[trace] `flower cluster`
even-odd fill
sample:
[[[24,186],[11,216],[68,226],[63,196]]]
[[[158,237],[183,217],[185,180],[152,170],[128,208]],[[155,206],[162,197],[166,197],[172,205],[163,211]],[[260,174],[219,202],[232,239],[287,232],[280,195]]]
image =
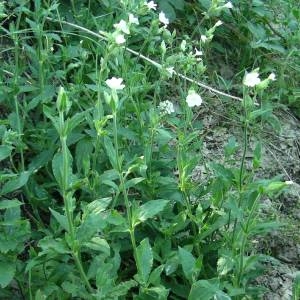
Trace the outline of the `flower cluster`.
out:
[[[160,111],[160,113],[162,116],[165,115],[170,114],[175,112],[173,103],[168,100],[160,102],[158,107]]]
[[[114,37],[115,43],[120,45],[126,42],[125,36],[124,34],[130,35],[130,25],[133,24],[139,24],[139,21],[137,17],[130,13],[128,17],[128,22],[127,22],[124,20],[123,19],[119,21],[120,22],[113,25],[116,30]]]

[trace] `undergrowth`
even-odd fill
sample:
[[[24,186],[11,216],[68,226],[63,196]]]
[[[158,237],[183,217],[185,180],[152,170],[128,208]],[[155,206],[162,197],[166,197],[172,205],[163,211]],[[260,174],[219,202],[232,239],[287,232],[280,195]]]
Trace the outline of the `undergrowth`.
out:
[[[15,0],[0,2],[1,34],[0,151],[1,168],[0,175],[0,299],[233,299],[258,299],[265,291],[254,284],[254,279],[263,272],[263,262],[275,260],[253,249],[250,242],[258,235],[262,236],[280,225],[260,217],[260,201],[264,196],[275,197],[291,183],[279,177],[262,179],[255,175],[261,164],[262,143],[258,139],[250,166],[246,164],[249,140],[256,125],[267,121],[276,130],[280,130],[279,122],[272,112],[274,108],[270,89],[274,95],[277,82],[283,80],[280,67],[273,68],[265,63],[267,51],[259,61],[264,67],[261,74],[255,61],[257,48],[280,51],[281,40],[274,46],[262,41],[240,60],[235,60],[231,82],[214,72],[219,62],[218,55],[229,57],[246,49],[228,37],[244,27],[249,16],[243,12],[259,14],[262,18],[267,16],[267,12],[258,11],[260,0],[251,12],[245,8],[249,1],[240,1],[239,5],[217,1],[179,1],[175,6],[169,1],[160,1],[161,9],[152,1],[23,1]],[[224,164],[216,163],[205,164],[202,154],[202,122],[197,117],[197,108],[206,102],[206,90],[240,108],[240,120],[243,127],[243,145],[230,138],[224,150]],[[203,182],[193,180],[192,173],[197,165],[205,165],[212,175]],[[247,33],[258,34],[262,29],[247,23]],[[299,9],[291,12],[299,20]],[[186,11],[186,23],[182,18],[184,7]],[[284,85],[280,91],[290,93]],[[292,49],[289,58],[297,54]],[[283,55],[276,62],[285,60]]]

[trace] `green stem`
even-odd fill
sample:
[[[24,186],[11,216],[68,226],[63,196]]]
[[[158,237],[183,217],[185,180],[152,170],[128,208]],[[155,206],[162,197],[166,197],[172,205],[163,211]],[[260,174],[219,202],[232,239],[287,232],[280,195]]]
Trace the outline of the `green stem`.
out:
[[[117,113],[115,110],[113,113],[113,127],[114,143],[116,155],[117,165],[119,175],[120,185],[121,191],[123,192],[125,203],[127,214],[128,223],[129,225],[130,237],[133,249],[135,261],[136,261],[136,265],[140,265],[138,263],[137,249],[134,230],[134,225],[132,221],[132,216],[131,212],[130,203],[128,197],[127,191],[125,187],[125,180],[122,172],[122,168],[120,160],[119,151],[117,127]]]
[[[239,178],[239,192],[238,209],[241,207],[242,203],[242,190],[243,184],[244,170],[246,155],[248,144],[248,129],[247,131],[248,125],[248,116],[247,109],[245,101],[245,96],[243,101],[244,109],[244,119],[245,117],[243,140],[244,138],[243,152],[242,159],[240,167]],[[234,246],[234,241],[236,232],[237,222],[237,218],[235,218],[234,223],[232,237],[232,246]]]
[[[198,236],[196,225],[194,221],[191,204],[190,203],[190,199],[188,194],[186,188],[185,176],[183,175],[184,171],[182,156],[182,150],[185,151],[183,150],[181,145],[178,146],[177,155],[177,162],[179,174],[179,182],[181,191],[182,191],[186,206],[188,214],[189,217],[192,223],[192,228],[193,236],[196,237]],[[194,244],[197,256],[199,257],[200,255],[200,250],[199,245],[197,241],[197,238],[194,239]]]
[[[31,285],[32,281],[32,273],[31,269],[29,270],[28,279],[29,295],[29,299],[32,300],[33,300],[32,291],[32,283]]]
[[[241,248],[240,250],[239,267],[237,278],[237,284],[238,288],[240,286],[243,273],[244,269],[244,256],[247,239],[248,239],[250,222],[253,221],[253,217],[257,207],[258,202],[258,198],[259,200],[261,194],[259,192],[253,203],[249,216],[248,216],[244,231]]]
[[[101,119],[100,120],[104,117],[104,111],[101,96],[101,91],[100,87],[103,80],[103,73],[106,67],[107,67],[107,63],[109,58],[110,52],[107,51],[104,56],[103,60],[101,62],[100,70],[98,75],[97,88],[97,101],[95,106],[96,108],[94,116],[95,120]],[[99,152],[100,142],[100,137],[97,135],[96,139],[95,148],[92,159],[92,170],[96,170],[97,158]],[[96,56],[97,70],[98,68],[98,62],[97,64],[98,59],[98,55]],[[95,194],[95,191],[92,192]]]
[[[60,138],[62,149],[63,162],[62,183],[62,194],[65,208],[65,212],[67,217],[69,232],[71,240],[71,246],[72,256],[74,260],[81,277],[87,288],[92,294],[93,290],[83,268],[82,263],[80,259],[80,250],[77,249],[75,231],[73,220],[73,216],[72,209],[70,206],[70,200],[68,192],[69,181],[68,180],[69,161],[68,154],[67,142],[67,137],[65,134],[65,130],[64,113],[59,111],[60,133]]]
[[[93,289],[90,284],[88,279],[83,268],[81,260],[78,255],[78,253],[73,253],[73,257],[76,265],[79,271],[81,277],[88,289],[90,293],[93,293]]]
[[[197,256],[200,257],[200,253],[201,254],[199,245],[197,239],[198,234],[196,225],[194,221],[194,217],[193,216],[191,207],[190,202],[189,196],[187,194],[185,190],[183,192],[187,209],[188,211],[189,218],[191,219],[192,223],[192,228],[193,236],[195,237],[194,242],[194,244]]]

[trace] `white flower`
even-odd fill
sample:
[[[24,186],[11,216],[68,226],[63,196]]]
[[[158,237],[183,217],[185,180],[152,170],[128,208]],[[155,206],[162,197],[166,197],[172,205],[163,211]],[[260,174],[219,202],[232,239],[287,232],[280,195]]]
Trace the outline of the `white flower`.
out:
[[[225,8],[232,9],[233,7],[232,3],[230,1],[226,3],[223,7]]]
[[[261,82],[260,78],[259,77],[259,73],[255,70],[251,72],[246,74],[245,78],[244,76],[243,84],[250,87],[253,87]]]
[[[275,81],[276,80],[276,76],[275,73],[272,72],[268,77],[269,80]]]
[[[159,14],[159,21],[164,24],[164,25],[166,28],[169,23],[169,20],[166,16],[164,12],[161,11]]]
[[[203,52],[199,50],[196,48],[195,47],[195,52],[194,56],[202,56],[203,54]]]
[[[209,38],[205,35],[201,35],[201,40],[204,44],[207,40]]]
[[[293,185],[295,183],[292,181],[285,181],[285,184],[288,185]]]
[[[121,20],[120,22],[113,25],[117,30],[121,31],[126,34],[130,34],[129,28],[125,20]]]
[[[130,12],[129,17],[129,23],[131,24],[135,24],[139,25],[139,21],[137,17],[136,17],[132,14]]]
[[[162,102],[160,102],[158,107],[160,111],[161,115],[171,114],[171,113],[175,112],[173,103],[168,100]]]
[[[223,23],[222,21],[218,20],[214,26],[215,27],[221,26]]]
[[[156,10],[157,5],[158,4],[154,3],[154,1],[150,1],[150,2],[145,1],[145,5],[149,8],[147,9],[151,9]]]
[[[125,38],[123,34],[117,34],[115,37],[115,42],[118,44],[122,44],[126,42]]]
[[[125,86],[123,83],[122,85],[123,79],[121,78],[112,77],[111,79],[107,79],[105,82],[108,86],[110,88],[114,90],[122,90]]]
[[[167,72],[172,76],[173,75],[175,71],[174,72],[174,67],[170,67],[166,68]]]
[[[187,97],[186,96],[186,101],[189,107],[200,106],[202,103],[202,99],[200,95],[198,94],[193,90],[189,90],[189,93]]]
[[[180,49],[184,52],[186,49],[186,44],[187,44],[186,40],[182,40],[181,44],[180,45]]]

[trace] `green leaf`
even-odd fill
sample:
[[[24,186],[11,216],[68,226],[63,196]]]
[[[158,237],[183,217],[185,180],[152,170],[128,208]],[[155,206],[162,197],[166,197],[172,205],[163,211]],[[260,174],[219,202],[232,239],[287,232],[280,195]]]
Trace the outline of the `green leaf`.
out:
[[[154,269],[151,273],[149,279],[149,284],[153,284],[153,285],[157,286],[159,285],[161,280],[160,276],[165,266],[164,265],[160,265],[160,266]]]
[[[67,218],[65,215],[62,215],[54,210],[50,208],[48,209],[52,212],[51,213],[57,221],[62,227],[64,230],[68,231],[69,229]]]
[[[68,98],[67,94],[62,86],[60,86],[59,89],[56,103],[57,109],[59,112],[63,112],[68,113],[69,110],[71,106],[71,102],[68,99]]]
[[[213,298],[219,290],[219,284],[217,280],[199,280],[193,284],[189,295],[187,300],[200,300],[198,299],[205,300],[209,300],[213,299]]]
[[[257,142],[257,143],[254,150],[253,154],[254,154],[253,162],[253,166],[255,169],[259,167],[261,165],[261,161],[262,147],[261,142]]]
[[[30,172],[28,171],[23,171],[25,172],[21,172],[20,175],[16,178],[11,180],[4,184],[4,185],[2,188],[0,195],[3,195],[14,191],[24,186],[27,182],[30,175]]]
[[[91,169],[90,168],[90,158],[92,154],[94,148],[91,139],[85,138],[84,138],[77,143],[76,148],[76,152],[75,157],[77,170],[80,172],[83,170],[83,171]]]
[[[183,248],[179,247],[178,248],[179,258],[181,262],[182,268],[185,276],[191,283],[195,267],[196,260],[191,253]]]
[[[16,268],[15,264],[11,262],[8,262],[0,261],[0,285],[3,289],[4,288],[9,285],[9,284],[12,280],[15,274]]]
[[[111,164],[114,169],[118,170],[118,167],[116,157],[116,152],[112,143],[109,137],[105,136],[104,139],[104,144],[109,160]]]
[[[139,221],[143,222],[148,219],[151,218],[161,212],[169,202],[169,200],[151,200],[139,207],[138,210],[137,217]]]
[[[262,48],[284,54],[286,53],[286,50],[282,45],[268,42],[263,42],[259,40],[258,41],[254,41],[250,43],[251,48],[255,49],[258,48]]]
[[[54,176],[58,183],[60,187],[62,187],[63,181],[63,154],[61,153],[56,153],[53,158],[52,163],[52,169]],[[68,185],[72,185],[71,184],[74,179],[74,176],[72,172],[72,163],[73,159],[71,154],[69,150],[67,150],[68,156],[67,154],[68,164],[67,176],[68,180]]]
[[[10,156],[12,149],[12,147],[7,145],[0,145],[0,161],[5,159],[6,158]]]
[[[58,133],[60,131],[59,124],[59,119],[58,117],[54,117],[53,115],[54,113],[51,108],[45,105],[43,105],[43,112],[47,118],[49,118],[52,122],[53,125],[56,129]]]
[[[90,249],[97,251],[98,251],[105,253],[108,257],[110,254],[110,247],[106,240],[99,237],[93,237],[90,242],[85,243],[84,246],[89,248]]]
[[[147,238],[143,240],[142,240],[140,244],[137,248],[137,266],[139,278],[140,279],[142,284],[146,284],[148,280],[152,267],[153,263],[153,255],[151,247],[148,238]]]
[[[228,142],[225,147],[225,156],[228,157],[234,154],[236,151],[238,147],[238,145],[237,145],[235,137],[233,137],[233,136],[229,138]]]
[[[176,272],[177,269],[179,264],[179,259],[177,255],[175,256],[173,256],[167,259],[165,266],[165,272],[167,276],[171,275],[172,273]]]
[[[2,200],[0,203],[0,209],[5,209],[17,207],[23,205],[23,203],[18,200],[14,199],[10,200]]]
[[[137,282],[133,280],[129,280],[129,281],[122,282],[115,287],[112,288],[108,296],[110,297],[107,299],[118,299],[122,296],[125,296],[131,288],[132,288],[138,285],[138,283]],[[122,297],[121,299],[123,299]]]
[[[67,135],[68,135],[83,121],[86,117],[86,113],[85,111],[80,113],[75,114],[72,118],[66,120],[65,124],[67,129],[65,133]]]
[[[45,237],[39,241],[38,246],[42,248],[44,251],[48,251],[51,250],[57,252],[55,253],[63,254],[70,253],[70,251],[65,241],[66,240],[64,240],[60,238],[54,239],[50,236],[47,236]]]
[[[293,285],[293,291],[292,300],[295,300],[300,299],[300,271],[298,272],[296,272],[296,274]]]
[[[222,276],[226,275],[229,272],[233,269],[235,262],[233,258],[229,256],[226,255],[219,258],[217,264],[217,270],[219,275]]]
[[[77,233],[77,237],[80,242],[89,242],[92,237],[99,231],[105,228],[106,224],[106,219],[105,221],[101,214],[93,212],[86,217],[83,222],[78,229]]]
[[[144,180],[146,179],[142,177],[138,177],[136,178],[131,179],[127,181],[126,181],[125,185],[125,189],[128,189],[133,187]]]
[[[164,145],[166,144],[173,138],[170,132],[164,129],[160,128],[161,129],[157,129],[157,134],[156,139],[159,145]]]
[[[46,300],[47,298],[48,297],[44,294],[42,292],[40,289],[38,289],[35,295],[35,300]]]
[[[52,159],[54,152],[54,150],[52,149],[48,149],[41,152],[36,156],[32,158],[30,163],[29,165],[29,169],[31,172],[35,172],[36,171],[48,163]]]
[[[111,197],[105,197],[107,198],[103,198],[97,199],[87,204],[86,209],[89,212],[93,212],[98,213],[104,211],[108,206],[111,203],[112,199]]]

